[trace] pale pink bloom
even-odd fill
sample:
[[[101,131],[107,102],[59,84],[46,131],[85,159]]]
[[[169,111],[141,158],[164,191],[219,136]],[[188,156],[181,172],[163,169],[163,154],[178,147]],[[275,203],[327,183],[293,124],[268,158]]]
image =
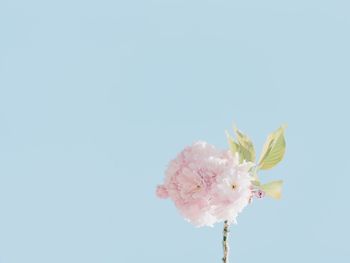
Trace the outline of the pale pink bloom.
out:
[[[249,202],[252,195],[251,188],[251,176],[249,172],[253,165],[253,163],[243,161],[245,162],[239,165],[238,158],[234,158],[228,153],[228,164],[225,171],[221,175],[217,177],[216,184],[217,190],[212,200],[212,204],[214,205],[214,210],[213,214],[217,217],[218,221],[222,221],[227,220],[231,223],[236,223],[236,219],[238,215]]]
[[[191,146],[184,149],[175,159],[170,162],[165,174],[165,183],[157,188],[157,195],[161,198],[169,197],[173,201],[180,212],[187,220],[197,226],[211,226],[215,223],[220,221],[227,220],[234,223],[238,214],[247,204],[251,195],[250,186],[250,181],[251,177],[249,173],[251,163],[238,164],[237,156],[233,157],[228,151],[221,151],[205,142],[196,142]],[[236,189],[231,188],[235,185]]]
[[[164,199],[169,197],[167,189],[162,185],[159,185],[158,187],[157,185],[156,194],[159,198],[163,198]]]

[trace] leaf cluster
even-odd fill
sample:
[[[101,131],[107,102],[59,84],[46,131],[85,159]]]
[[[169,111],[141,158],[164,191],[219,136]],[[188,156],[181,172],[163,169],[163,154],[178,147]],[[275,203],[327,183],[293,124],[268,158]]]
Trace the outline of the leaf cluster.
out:
[[[285,132],[286,126],[281,126],[280,128],[268,135],[259,159],[252,171],[253,175],[253,184],[260,189],[265,192],[266,195],[273,198],[278,199],[281,197],[281,191],[283,182],[282,180],[274,181],[265,184],[261,184],[257,174],[259,170],[268,170],[276,166],[283,158],[285,154],[286,147],[286,143],[284,134]],[[238,155],[241,164],[244,161],[256,163],[256,155],[254,146],[252,142],[248,136],[241,131],[234,127],[234,132],[236,136],[236,141],[227,131],[226,133],[230,149],[233,155]]]

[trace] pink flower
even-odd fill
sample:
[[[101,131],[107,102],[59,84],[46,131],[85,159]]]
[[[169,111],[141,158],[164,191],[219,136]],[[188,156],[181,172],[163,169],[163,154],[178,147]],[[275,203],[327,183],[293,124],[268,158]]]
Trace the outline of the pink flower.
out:
[[[215,147],[205,142],[196,142],[191,146],[184,149],[175,159],[170,162],[165,174],[165,180],[164,184],[158,187],[156,192],[158,197],[163,198],[169,197],[173,201],[180,212],[186,219],[197,226],[212,226],[214,223],[226,220],[234,222],[238,214],[247,204],[251,195],[250,186],[250,178],[249,170],[252,164],[248,163],[239,164],[237,157],[233,157],[229,152],[217,150]]]
[[[266,197],[265,196],[265,192],[259,189],[260,190],[256,190],[254,193],[255,197],[260,198]]]
[[[159,185],[156,190],[156,194],[159,198],[163,198],[164,199],[169,197],[167,189],[162,185]]]
[[[213,198],[212,202],[214,206],[214,212],[218,220],[221,221],[227,220],[231,223],[236,223],[236,219],[238,215],[244,208],[249,202],[252,195],[251,186],[251,176],[249,171],[253,164],[254,163],[244,162],[241,164],[238,163],[238,158],[232,158],[232,156],[228,156],[228,161],[229,165],[227,166],[225,171],[217,178],[217,190]]]

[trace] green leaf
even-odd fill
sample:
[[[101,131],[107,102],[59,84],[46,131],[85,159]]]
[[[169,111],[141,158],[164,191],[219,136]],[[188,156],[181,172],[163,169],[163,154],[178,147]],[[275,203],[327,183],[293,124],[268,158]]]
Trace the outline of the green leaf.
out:
[[[235,132],[237,136],[238,143],[241,147],[241,152],[243,156],[243,160],[244,159],[248,161],[253,162],[255,161],[255,151],[254,146],[252,142],[249,137],[236,128],[235,127]]]
[[[242,164],[243,160],[249,161],[251,161],[249,162],[254,161],[250,151],[245,148],[240,144],[239,145],[239,156],[241,157],[240,161]]]
[[[284,136],[285,126],[282,126],[277,130],[268,136],[268,137],[263,148],[263,150],[258,165],[259,169],[265,170],[273,168],[276,165],[282,160],[285,153],[286,144]]]
[[[279,199],[281,198],[281,194],[283,182],[284,181],[281,180],[277,181],[273,181],[269,183],[261,185],[260,188],[260,189],[264,191],[266,195],[275,199]]]
[[[253,144],[248,136],[242,133],[242,132],[235,128],[234,130],[236,134],[237,138],[237,143],[226,130],[226,134],[230,148],[231,151],[234,155],[238,153],[240,160],[242,164],[243,160],[251,162],[255,162],[255,158],[256,158],[255,154],[255,150]]]
[[[238,143],[240,147],[240,154],[241,154],[243,159],[247,161],[254,162],[255,160],[255,151],[254,146],[252,142],[248,136],[244,134],[236,128],[234,129],[237,136]]]
[[[236,155],[236,153],[239,153],[239,146],[234,140],[228,132],[226,130],[226,135],[228,140],[229,146],[230,149],[233,155]]]
[[[257,186],[257,187],[261,185],[260,181],[256,180],[253,180],[251,181],[252,185]]]

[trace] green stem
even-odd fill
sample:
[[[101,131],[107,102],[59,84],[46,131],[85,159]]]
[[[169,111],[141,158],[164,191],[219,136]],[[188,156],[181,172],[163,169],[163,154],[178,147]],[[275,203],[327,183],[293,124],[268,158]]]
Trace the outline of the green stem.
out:
[[[229,258],[228,260],[229,254],[229,247],[228,243],[229,229],[229,224],[227,220],[225,221],[224,221],[223,238],[223,243],[222,241],[223,247],[223,249],[224,255],[222,259],[223,263],[229,263]]]

